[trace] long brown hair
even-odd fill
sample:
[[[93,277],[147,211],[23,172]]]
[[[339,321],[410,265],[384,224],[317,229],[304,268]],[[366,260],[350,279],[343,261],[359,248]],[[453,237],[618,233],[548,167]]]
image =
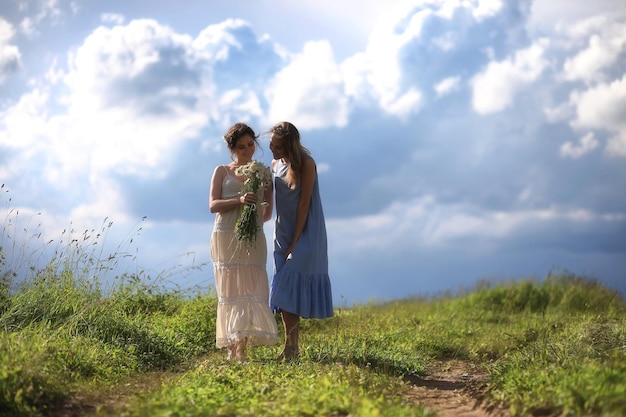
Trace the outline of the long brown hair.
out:
[[[282,141],[289,163],[286,179],[291,189],[295,189],[301,174],[304,157],[310,156],[309,150],[302,145],[299,131],[297,129],[292,123],[285,121],[276,124],[270,129],[270,133],[274,135]]]

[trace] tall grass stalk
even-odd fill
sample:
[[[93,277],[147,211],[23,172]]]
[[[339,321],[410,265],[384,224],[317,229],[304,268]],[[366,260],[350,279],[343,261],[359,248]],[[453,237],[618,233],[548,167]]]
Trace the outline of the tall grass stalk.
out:
[[[73,384],[95,378],[102,381],[113,381],[135,372],[172,367],[184,362],[191,355],[210,346],[205,336],[214,333],[214,321],[164,323],[172,316],[184,317],[195,312],[209,317],[213,299],[199,294],[192,300],[178,288],[165,288],[163,283],[175,274],[185,274],[185,265],[177,265],[152,277],[136,266],[137,251],[130,251],[142,229],[138,224],[112,252],[107,250],[106,240],[113,223],[106,218],[98,228],[77,232],[73,227],[63,230],[59,238],[42,242],[41,222],[31,231],[32,220],[24,222],[19,210],[8,207],[0,236],[0,331],[0,414],[19,415],[38,415],[46,405],[61,402],[71,393]],[[201,265],[192,264],[189,268],[200,269]],[[125,268],[135,269],[136,273],[125,272]]]

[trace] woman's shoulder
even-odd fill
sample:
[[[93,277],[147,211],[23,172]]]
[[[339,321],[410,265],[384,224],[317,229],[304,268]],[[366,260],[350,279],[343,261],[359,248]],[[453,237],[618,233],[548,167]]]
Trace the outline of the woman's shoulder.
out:
[[[214,170],[213,175],[213,177],[218,178],[222,177],[222,178],[228,174],[228,167],[225,165],[217,165]]]
[[[302,162],[302,166],[303,170],[316,170],[316,163],[313,157],[312,156],[307,154],[303,156]]]

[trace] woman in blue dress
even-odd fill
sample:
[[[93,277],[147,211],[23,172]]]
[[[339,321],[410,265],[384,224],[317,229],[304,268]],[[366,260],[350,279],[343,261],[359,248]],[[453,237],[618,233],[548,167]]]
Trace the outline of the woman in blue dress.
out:
[[[331,286],[328,270],[327,237],[324,217],[320,195],[316,165],[308,150],[302,146],[297,128],[289,122],[281,122],[271,128],[270,147],[273,154],[272,168],[275,179],[276,215],[274,241],[274,272],[270,292],[270,303],[275,312],[280,312],[283,323],[285,336],[284,348],[278,360],[291,360],[299,357],[298,339],[300,318],[325,318],[333,316],[333,310]]]

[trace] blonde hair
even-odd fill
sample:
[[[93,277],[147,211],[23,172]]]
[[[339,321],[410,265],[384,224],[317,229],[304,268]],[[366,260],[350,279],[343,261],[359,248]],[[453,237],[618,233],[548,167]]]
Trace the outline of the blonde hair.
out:
[[[295,189],[298,181],[300,179],[304,158],[310,156],[310,152],[301,143],[300,134],[296,127],[290,122],[283,121],[274,125],[269,132],[282,141],[289,163],[289,165],[286,177],[287,182],[291,189]]]

